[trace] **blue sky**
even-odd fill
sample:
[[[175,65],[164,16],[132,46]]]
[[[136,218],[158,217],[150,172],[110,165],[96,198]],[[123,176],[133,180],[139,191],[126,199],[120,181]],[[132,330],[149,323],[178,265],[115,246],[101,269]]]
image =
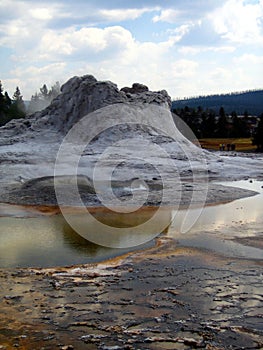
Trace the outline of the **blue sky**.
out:
[[[25,98],[29,99],[45,82],[49,87],[58,80],[61,84],[74,75],[92,74],[99,80],[110,80],[116,83],[118,87],[129,86],[134,82],[144,83],[152,90],[166,89],[172,98],[263,88],[263,0],[120,0],[111,1],[107,0],[51,0],[41,1],[0,0],[0,77],[4,88],[11,96],[18,85]]]

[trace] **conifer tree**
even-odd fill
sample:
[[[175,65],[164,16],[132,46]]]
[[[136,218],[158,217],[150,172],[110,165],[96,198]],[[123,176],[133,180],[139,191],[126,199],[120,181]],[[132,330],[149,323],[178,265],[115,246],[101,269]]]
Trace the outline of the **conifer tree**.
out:
[[[26,108],[25,107],[24,101],[23,100],[23,96],[21,94],[19,87],[17,86],[15,91],[13,95],[13,103],[19,111],[25,113]]]
[[[46,84],[45,84],[39,89],[40,91],[38,94],[37,92],[33,95],[32,95],[30,103],[28,109],[28,114],[32,114],[33,113],[41,110],[47,107],[55,97],[57,97],[60,92],[60,86],[59,82],[56,82],[51,88],[49,91],[48,88]]]
[[[227,125],[228,125],[226,116],[225,111],[223,107],[221,107],[219,111],[219,116],[217,124],[217,131],[216,133],[218,137],[222,137],[223,138],[228,137],[228,130]]]
[[[5,100],[3,92],[3,88],[1,80],[0,82],[0,116],[4,113],[5,107]]]
[[[253,144],[257,146],[257,150],[261,152],[263,152],[263,112],[260,117],[260,119],[255,133],[253,139]]]

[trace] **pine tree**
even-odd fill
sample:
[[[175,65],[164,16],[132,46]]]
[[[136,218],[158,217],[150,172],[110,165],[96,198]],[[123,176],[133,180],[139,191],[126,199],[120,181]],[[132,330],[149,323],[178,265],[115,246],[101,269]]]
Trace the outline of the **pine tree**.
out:
[[[35,112],[39,111],[47,107],[55,97],[57,97],[60,92],[60,86],[59,82],[56,82],[56,84],[52,86],[50,90],[48,90],[48,88],[46,84],[45,84],[39,89],[40,91],[38,94],[37,92],[33,95],[32,95],[27,114],[31,114]]]
[[[228,137],[228,124],[224,108],[222,106],[219,111],[219,116],[217,124],[217,133],[216,131],[217,137],[223,138]]]
[[[11,108],[10,107],[12,103],[12,101],[7,92],[6,91],[4,95],[5,103],[5,104],[7,108]]]
[[[211,110],[205,113],[202,118],[201,128],[202,130],[202,137],[206,137],[210,138],[215,136],[216,125],[215,118],[215,112]]]
[[[15,91],[13,95],[13,103],[19,112],[24,114],[26,109],[25,106],[23,99],[23,95],[22,97],[19,87],[17,86]]]
[[[60,83],[57,81],[51,88],[49,92],[49,96],[50,102],[59,95],[60,91]]]
[[[253,139],[253,144],[257,146],[257,150],[260,152],[263,152],[263,113],[260,117],[260,121],[259,122],[255,133]]]
[[[40,87],[41,98],[45,101],[49,101],[49,92],[46,84],[45,83],[41,89]]]
[[[1,80],[0,82],[0,116],[4,113],[5,107],[5,100],[3,92],[3,88]]]
[[[36,92],[35,94],[31,96],[31,99],[28,107],[27,112],[28,115],[32,114],[37,111],[41,110],[40,103],[41,103],[40,100],[39,94]]]
[[[249,133],[246,120],[243,118],[239,118],[236,113],[237,112],[233,112],[231,113],[232,119],[232,124],[233,128],[232,128],[230,136],[235,138],[236,137],[248,137],[250,136]]]
[[[10,120],[25,117],[25,107],[24,103],[19,87],[17,87],[13,96],[13,100],[12,101],[8,94],[6,91],[3,95],[3,88],[1,82],[0,83],[0,126],[2,126],[9,122]]]

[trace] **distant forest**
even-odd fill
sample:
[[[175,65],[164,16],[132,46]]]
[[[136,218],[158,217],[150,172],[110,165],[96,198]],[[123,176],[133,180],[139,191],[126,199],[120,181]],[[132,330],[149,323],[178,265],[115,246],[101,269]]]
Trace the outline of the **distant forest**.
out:
[[[226,94],[195,97],[191,98],[179,99],[172,102],[172,111],[184,121],[190,127],[196,138],[252,138],[253,144],[257,146],[258,151],[263,151],[263,89],[243,92]],[[179,118],[175,118],[175,122],[179,128],[180,121]]]
[[[186,106],[190,108],[196,108],[200,106],[204,109],[208,109],[216,111],[219,111],[221,107],[224,108],[225,113],[230,114],[234,111],[239,115],[250,114],[248,115],[259,116],[263,113],[263,89],[258,90],[252,90],[241,92],[236,92],[227,94],[223,94],[203,96],[187,98],[175,100],[172,103],[172,110],[181,109]]]

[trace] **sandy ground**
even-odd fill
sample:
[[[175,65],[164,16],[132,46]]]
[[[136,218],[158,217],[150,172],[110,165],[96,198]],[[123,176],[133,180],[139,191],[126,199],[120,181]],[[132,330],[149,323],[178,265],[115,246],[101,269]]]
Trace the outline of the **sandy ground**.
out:
[[[232,259],[197,249],[179,247],[175,241],[164,236],[157,239],[155,247],[146,251],[134,253],[102,264],[81,266],[68,268],[29,270],[31,269],[0,270],[1,285],[0,308],[0,349],[182,349],[263,349],[263,308],[262,261]]]

